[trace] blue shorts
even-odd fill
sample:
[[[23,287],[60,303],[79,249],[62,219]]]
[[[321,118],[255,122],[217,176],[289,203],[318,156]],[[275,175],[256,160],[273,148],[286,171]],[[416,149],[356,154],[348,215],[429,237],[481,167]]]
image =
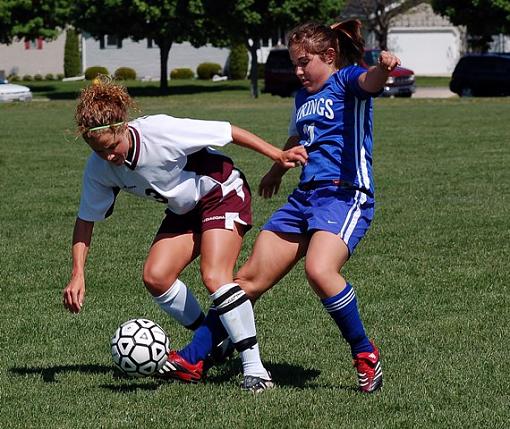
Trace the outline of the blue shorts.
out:
[[[287,203],[275,212],[261,229],[271,231],[285,233],[310,234],[316,231],[327,231],[337,235],[344,241],[348,248],[349,254],[353,253],[355,248],[368,230],[374,215],[374,199],[360,191],[333,186],[324,186],[313,190],[305,191],[296,188],[288,199]]]

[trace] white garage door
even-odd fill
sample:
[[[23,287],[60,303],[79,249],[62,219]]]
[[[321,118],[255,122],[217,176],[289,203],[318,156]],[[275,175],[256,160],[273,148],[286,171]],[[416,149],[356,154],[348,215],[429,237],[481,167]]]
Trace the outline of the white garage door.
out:
[[[457,29],[453,28],[401,28],[397,27],[390,29],[388,36],[388,47],[392,51],[401,59],[403,66],[414,70],[416,75],[435,76],[450,76],[460,56],[460,36]]]

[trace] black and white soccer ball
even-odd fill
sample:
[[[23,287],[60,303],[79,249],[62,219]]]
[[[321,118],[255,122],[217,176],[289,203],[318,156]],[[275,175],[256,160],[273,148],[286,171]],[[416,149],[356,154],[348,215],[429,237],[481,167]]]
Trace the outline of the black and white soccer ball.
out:
[[[150,376],[158,371],[166,362],[169,351],[169,341],[168,337],[162,328],[151,320],[143,319],[132,319],[123,323],[115,332],[111,340],[111,351],[114,363],[123,372],[129,376],[138,377]]]

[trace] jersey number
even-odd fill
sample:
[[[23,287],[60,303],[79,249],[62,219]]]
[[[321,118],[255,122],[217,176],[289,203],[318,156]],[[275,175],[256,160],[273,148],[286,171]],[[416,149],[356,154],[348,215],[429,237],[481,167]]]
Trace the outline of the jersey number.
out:
[[[166,198],[153,189],[152,188],[148,188],[145,190],[145,194],[149,197],[153,198],[156,201],[167,204],[168,202],[167,198]]]
[[[309,125],[305,124],[303,127],[303,134],[306,136],[307,140],[304,146],[309,146],[313,143],[315,136],[315,134],[314,130],[315,126],[313,123]]]

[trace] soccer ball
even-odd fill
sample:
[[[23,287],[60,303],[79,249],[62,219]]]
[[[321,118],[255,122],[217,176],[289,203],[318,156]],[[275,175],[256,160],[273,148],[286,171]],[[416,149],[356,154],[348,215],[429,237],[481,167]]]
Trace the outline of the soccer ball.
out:
[[[111,351],[114,363],[120,369],[126,374],[130,376],[137,377],[149,376],[157,372],[165,364],[169,351],[169,340],[166,334],[161,327],[152,321],[145,319],[133,319],[123,323],[116,331],[111,340]]]

